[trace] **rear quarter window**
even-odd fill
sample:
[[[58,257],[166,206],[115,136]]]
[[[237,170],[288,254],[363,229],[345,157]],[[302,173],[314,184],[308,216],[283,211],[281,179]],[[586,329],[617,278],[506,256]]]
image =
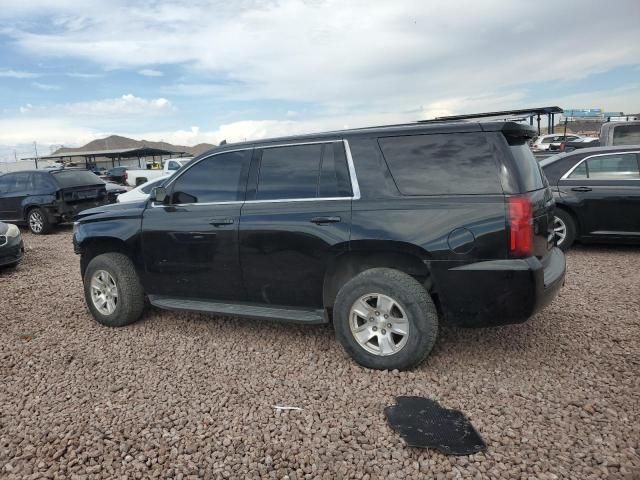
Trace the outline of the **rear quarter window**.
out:
[[[59,187],[64,188],[93,185],[105,184],[99,177],[92,172],[84,170],[70,171],[69,170],[65,171],[52,172],[51,175]]]
[[[493,157],[483,134],[469,133],[459,134],[448,134],[418,135],[379,138],[378,142],[396,185],[403,195],[503,194],[499,178],[496,161]]]
[[[509,142],[509,147],[513,160],[515,169],[518,173],[520,182],[523,192],[528,192],[538,190],[545,187],[544,177],[540,165],[524,140],[513,140]]]

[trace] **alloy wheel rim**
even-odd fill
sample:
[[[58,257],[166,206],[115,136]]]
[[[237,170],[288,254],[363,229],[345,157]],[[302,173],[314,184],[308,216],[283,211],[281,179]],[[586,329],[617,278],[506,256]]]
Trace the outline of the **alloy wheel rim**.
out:
[[[92,276],[90,285],[92,302],[98,312],[104,315],[110,315],[116,310],[118,302],[118,291],[116,283],[113,277],[106,270],[97,270]]]
[[[561,245],[565,241],[567,234],[567,228],[565,222],[560,218],[556,216],[554,219],[554,233],[556,237],[557,241],[557,245]]]
[[[361,347],[369,353],[378,356],[389,356],[397,353],[405,347],[409,337],[410,325],[408,317],[399,302],[387,295],[376,293],[364,295],[357,299],[351,307],[349,315],[349,323],[352,336]]]
[[[43,227],[43,219],[39,211],[33,211],[29,216],[29,225],[32,231],[36,233],[40,233],[42,231]]]

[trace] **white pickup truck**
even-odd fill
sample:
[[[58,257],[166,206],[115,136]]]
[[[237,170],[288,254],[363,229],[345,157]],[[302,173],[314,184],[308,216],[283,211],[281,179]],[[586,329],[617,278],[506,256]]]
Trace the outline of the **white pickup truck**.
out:
[[[169,159],[165,161],[163,169],[131,169],[127,170],[126,182],[131,186],[136,187],[151,180],[164,175],[169,175],[175,172],[182,166],[192,159],[192,157],[185,157],[181,158]]]

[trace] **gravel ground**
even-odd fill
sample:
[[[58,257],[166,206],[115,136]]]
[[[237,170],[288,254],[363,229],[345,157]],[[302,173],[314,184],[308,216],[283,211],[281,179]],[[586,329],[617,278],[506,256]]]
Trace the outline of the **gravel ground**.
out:
[[[91,320],[83,299],[77,258],[73,253],[69,228],[47,237],[24,234],[28,256],[18,270],[0,272],[0,477],[5,478],[372,478],[636,479],[640,477],[640,383],[638,379],[640,322],[640,248],[579,247],[570,252],[567,284],[553,304],[527,324],[483,330],[444,328],[433,353],[421,367],[411,372],[379,372],[360,368],[341,351],[329,326],[307,327],[149,310],[138,324],[122,329],[108,329]],[[449,457],[433,451],[411,449],[386,425],[383,410],[398,395],[423,395],[465,412],[488,443],[487,452],[466,457]],[[273,405],[301,406],[302,411],[276,412]]]

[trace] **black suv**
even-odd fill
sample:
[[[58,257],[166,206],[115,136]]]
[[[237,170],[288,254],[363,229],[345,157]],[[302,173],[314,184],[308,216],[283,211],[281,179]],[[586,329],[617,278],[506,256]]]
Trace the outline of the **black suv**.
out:
[[[358,363],[371,368],[406,369],[419,364],[434,346],[440,320],[468,326],[490,326],[524,321],[552,300],[564,281],[565,258],[553,242],[553,196],[527,144],[534,131],[517,123],[438,123],[389,126],[225,145],[201,155],[153,192],[148,202],[122,204],[83,212],[75,224],[74,245],[80,255],[87,305],[98,322],[112,326],[123,326],[140,318],[146,298],[158,308],[291,321],[312,324],[332,321],[339,341]]]
[[[15,223],[26,223],[34,234],[47,234],[56,223],[71,221],[81,210],[98,206],[108,202],[108,198],[104,182],[91,172],[86,170],[71,170],[57,169],[55,170],[40,170],[13,172],[0,175],[0,220]]]

